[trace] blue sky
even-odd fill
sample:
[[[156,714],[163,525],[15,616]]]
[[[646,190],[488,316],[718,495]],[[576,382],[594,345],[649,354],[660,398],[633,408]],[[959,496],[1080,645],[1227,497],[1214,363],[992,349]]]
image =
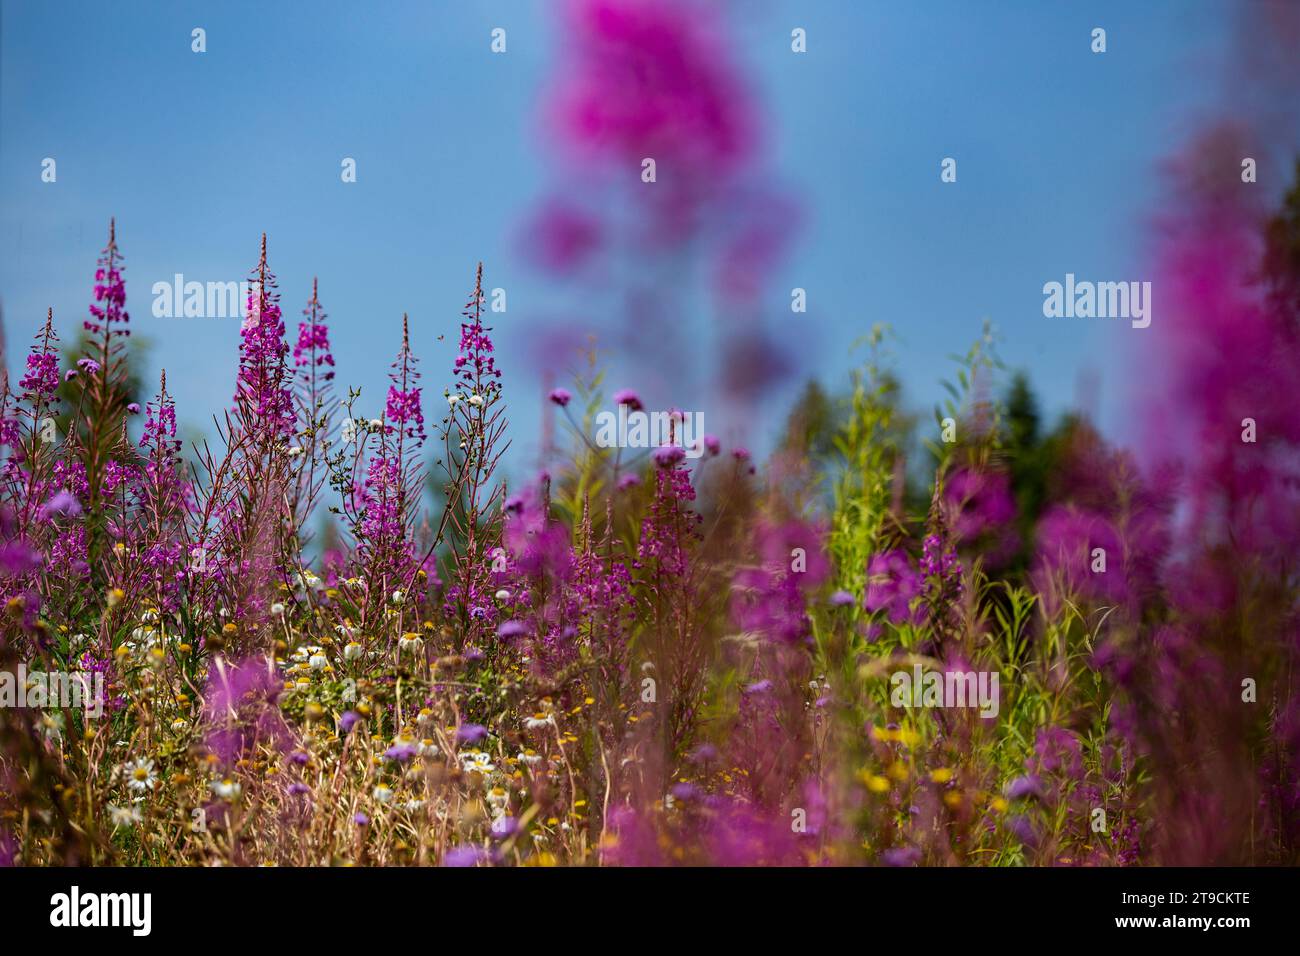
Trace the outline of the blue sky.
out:
[[[518,223],[542,198],[550,175],[536,120],[538,90],[553,69],[558,38],[547,4],[525,0],[405,3],[52,3],[5,0],[0,27],[0,282],[12,368],[50,305],[66,340],[83,317],[108,218],[116,215],[135,335],[151,342],[149,375],[165,364],[181,422],[198,429],[230,398],[239,340],[236,320],[153,318],[150,286],[179,272],[199,281],[243,278],[256,262],[258,237],[265,230],[291,327],[319,275],[342,383],[359,384],[376,412],[407,311],[431,400],[441,393],[474,263],[485,260],[489,285],[508,288],[509,312],[496,324],[514,422],[536,423],[540,385],[510,328],[546,319],[553,290],[518,255]],[[1082,378],[1095,377],[1101,423],[1122,432],[1129,377],[1121,358],[1135,332],[1119,322],[1044,319],[1042,285],[1070,273],[1101,280],[1143,279],[1147,220],[1161,189],[1158,163],[1220,104],[1229,7],[1213,2],[782,2],[737,3],[734,47],[764,107],[771,169],[799,203],[806,220],[791,255],[771,282],[773,322],[788,333],[802,367],[836,388],[856,359],[847,346],[878,321],[895,326],[893,353],[911,405],[927,410],[986,316],[999,328],[1003,360],[1028,370],[1050,413],[1075,405]],[[759,447],[775,432],[797,382],[773,394],[748,440]],[[789,315],[789,289],[808,288],[810,313]],[[788,33],[796,25],[808,30],[808,54],[792,55]],[[958,159],[958,183],[941,184],[938,164],[947,155]],[[489,52],[490,29],[508,30],[508,54]],[[357,159],[358,183],[340,183],[340,159]],[[1107,53],[1088,49],[1093,26],[1107,28]],[[41,183],[42,158],[57,158],[58,182]],[[206,28],[208,52],[191,53],[190,30]],[[515,435],[521,455],[535,445],[536,428]],[[620,375],[635,385],[635,356],[622,356]]]

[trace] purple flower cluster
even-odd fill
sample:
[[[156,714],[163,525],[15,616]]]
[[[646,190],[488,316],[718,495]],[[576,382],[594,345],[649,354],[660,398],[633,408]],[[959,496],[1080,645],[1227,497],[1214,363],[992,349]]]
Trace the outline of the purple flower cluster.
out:
[[[288,351],[275,277],[267,268],[264,236],[261,261],[253,273],[253,280],[247,303],[247,316],[241,328],[240,357],[235,398],[242,423],[250,433],[284,439],[293,432],[296,417],[288,381],[287,357]]]
[[[33,403],[48,401],[54,396],[59,386],[58,353],[51,345],[39,349],[35,348],[28,355],[26,361],[26,372],[18,384],[24,391],[23,400]]]
[[[490,335],[491,329],[482,323],[483,296],[480,289],[467,305],[464,314],[466,321],[462,322],[458,356],[454,359],[453,374],[473,394],[481,395],[486,402],[487,393],[500,389],[501,371],[496,368],[493,342]]]
[[[424,419],[421,404],[421,388],[401,390],[395,385],[391,385],[388,390],[385,409],[385,420],[398,427],[406,437],[414,439],[419,446],[425,439]]]
[[[83,322],[84,329],[92,335],[127,336],[130,332],[125,327],[129,320],[129,314],[124,308],[126,300],[125,284],[121,272],[115,237],[115,223],[111,223],[109,242],[102,254],[95,274],[94,301],[89,307],[89,312],[93,319]]]
[[[335,363],[331,350],[328,334],[328,327],[320,320],[310,322],[300,322],[298,337],[293,350],[294,363],[296,368],[324,367],[324,371],[320,373],[323,380],[332,380],[335,374],[333,370]]]
[[[923,581],[905,552],[899,549],[892,549],[872,556],[867,567],[867,588],[863,603],[866,610],[873,613],[883,611],[888,619],[897,626],[906,623],[919,624],[923,619],[923,611],[917,602],[923,591]]]

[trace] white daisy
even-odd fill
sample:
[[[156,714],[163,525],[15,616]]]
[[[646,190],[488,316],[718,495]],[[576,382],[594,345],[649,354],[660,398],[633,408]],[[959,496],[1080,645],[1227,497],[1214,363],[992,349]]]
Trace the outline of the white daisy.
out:
[[[142,758],[132,762],[128,762],[121,771],[127,779],[129,789],[139,792],[151,791],[157,784],[157,776],[154,770],[154,760]]]
[[[242,788],[238,782],[228,777],[218,781],[213,781],[210,786],[213,791],[218,797],[228,800],[233,800],[237,798],[241,792]]]
[[[115,828],[131,826],[142,821],[142,814],[136,806],[122,807],[110,804],[108,808],[110,819]]]
[[[529,730],[536,730],[544,728],[553,723],[553,718],[549,715],[541,713],[536,713],[524,721],[525,727]]]
[[[318,591],[324,589],[324,582],[313,572],[309,570],[305,570],[295,575],[297,588],[301,590],[311,590]]]
[[[495,765],[491,763],[489,755],[479,751],[466,751],[459,755],[463,768],[467,772],[489,773],[495,770]]]

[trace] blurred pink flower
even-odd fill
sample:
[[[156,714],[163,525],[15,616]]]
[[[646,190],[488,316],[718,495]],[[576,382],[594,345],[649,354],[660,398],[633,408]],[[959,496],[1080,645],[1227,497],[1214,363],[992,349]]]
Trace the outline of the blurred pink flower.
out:
[[[552,199],[524,226],[523,242],[527,256],[540,267],[555,274],[566,275],[579,270],[589,261],[599,248],[603,239],[603,226],[597,218],[576,206],[558,199]]]
[[[913,600],[921,595],[923,581],[904,551],[895,549],[877,554],[870,559],[867,569],[867,587],[863,605],[867,611],[874,612],[884,610],[890,621],[896,624],[907,622],[919,623],[923,615],[922,608],[911,608]]]
[[[1122,603],[1131,596],[1126,574],[1124,546],[1116,529],[1105,517],[1076,508],[1057,506],[1048,511],[1037,528],[1037,560],[1033,574],[1036,588],[1046,596],[1051,595],[1059,599],[1070,596],[1108,603]],[[1094,571],[1094,549],[1104,550],[1105,571]]]
[[[643,158],[654,157],[666,177],[726,175],[751,156],[756,133],[743,87],[732,67],[728,43],[720,36],[708,7],[669,0],[567,0],[565,12],[573,43],[550,99],[548,113],[565,145],[578,156],[627,163],[630,175],[635,175]]]

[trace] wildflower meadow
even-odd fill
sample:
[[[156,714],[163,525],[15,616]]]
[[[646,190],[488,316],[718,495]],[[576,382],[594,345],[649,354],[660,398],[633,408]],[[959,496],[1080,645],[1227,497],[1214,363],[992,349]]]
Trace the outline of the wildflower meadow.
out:
[[[692,458],[672,438],[681,413],[666,412],[667,441],[627,457],[593,442],[588,424],[606,403],[645,414],[634,388],[608,393],[599,368],[547,396],[568,438],[556,466],[508,488],[500,461],[510,442],[510,383],[496,367],[479,266],[459,320],[459,348],[451,367],[424,372],[403,324],[384,402],[371,419],[336,384],[327,317],[314,284],[295,331],[289,332],[262,236],[230,408],[220,413],[219,443],[183,451],[164,372],[145,403],[131,402],[125,258],[112,225],[94,276],[80,351],[64,351],[52,314],[26,353],[23,376],[3,385],[5,666],[102,678],[107,695],[98,718],[55,699],[4,711],[4,859],[32,864],[405,864],[490,865],[839,864],[1106,865],[1156,862],[1293,863],[1297,838],[1295,644],[1283,606],[1291,590],[1284,418],[1295,311],[1293,259],[1266,304],[1240,305],[1233,326],[1269,340],[1268,364],[1251,375],[1226,348],[1188,371],[1225,382],[1193,425],[1205,445],[1172,476],[1152,477],[1080,419],[1042,435],[1023,378],[998,395],[998,364],[987,336],[965,355],[939,422],[956,440],[933,443],[923,470],[904,468],[906,428],[891,400],[890,372],[873,356],[837,402],[808,391],[767,463],[706,433]],[[1253,411],[1276,439],[1253,442],[1218,412],[1226,405]],[[334,538],[314,542],[307,518],[319,507],[335,517]],[[1299,190],[1273,233],[1295,245]]]

